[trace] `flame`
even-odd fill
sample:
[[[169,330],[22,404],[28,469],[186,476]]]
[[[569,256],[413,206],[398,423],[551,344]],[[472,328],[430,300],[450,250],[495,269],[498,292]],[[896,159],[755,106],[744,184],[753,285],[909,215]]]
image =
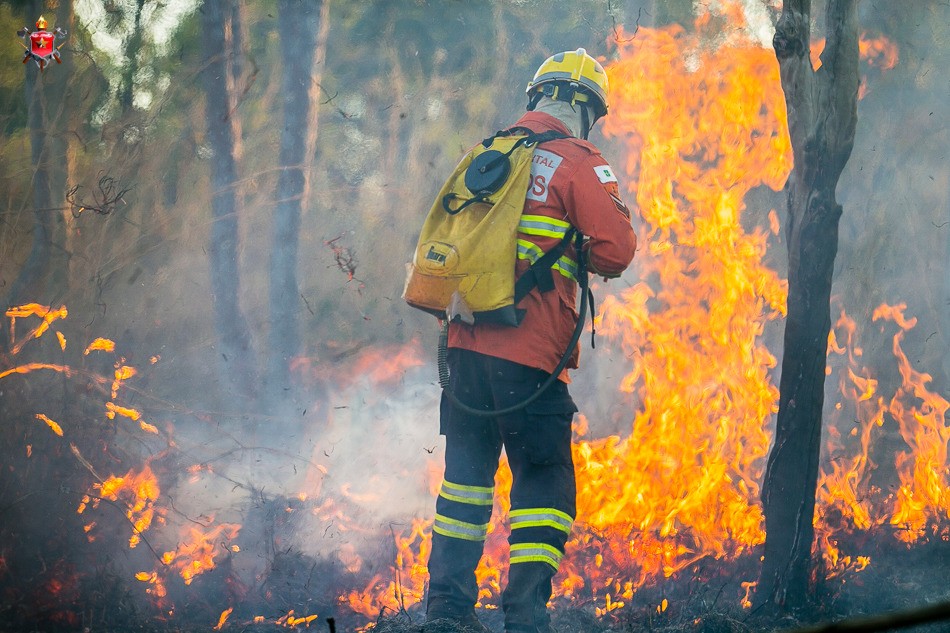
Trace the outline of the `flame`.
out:
[[[897,66],[899,56],[897,46],[886,37],[882,36],[874,37],[870,37],[865,34],[859,39],[859,52],[861,59],[865,60],[869,65],[879,67],[883,70],[890,70]]]
[[[227,609],[221,613],[217,625],[213,627],[213,630],[221,630],[230,615],[233,611],[233,607]]]
[[[420,602],[424,594],[426,577],[426,564],[431,547],[431,520],[414,519],[407,534],[394,534],[397,554],[394,566],[390,570],[391,576],[388,580],[381,575],[375,575],[362,589],[352,590],[339,599],[356,613],[374,618],[380,611],[400,612],[408,605]]]
[[[867,33],[861,33],[858,43],[860,59],[872,67],[878,67],[885,71],[893,69],[898,62],[899,55],[897,46],[885,36],[870,37]],[[826,38],[819,38],[811,41],[810,52],[810,59],[813,69],[817,71],[822,65],[820,57],[826,44]]]
[[[309,628],[310,621],[311,622],[319,617],[318,615],[314,614],[301,617],[297,617],[294,615],[295,611],[291,609],[287,614],[277,619],[274,623],[287,628],[293,628],[302,625]]]
[[[703,19],[692,34],[678,26],[639,30],[635,38],[618,37],[617,60],[607,66],[614,104],[604,129],[606,136],[622,138],[631,149],[626,171],[643,221],[643,251],[639,256],[639,284],[602,301],[597,330],[620,344],[632,366],[620,385],[622,392],[637,393],[640,404],[628,435],[576,442],[574,450],[578,488],[578,524],[562,565],[560,591],[571,595],[584,585],[603,601],[602,613],[616,608],[646,583],[674,575],[701,559],[732,560],[764,541],[758,492],[769,441],[766,427],[776,409],[778,391],[769,378],[776,361],[761,340],[766,324],[784,316],[786,283],[762,263],[771,225],[745,230],[741,220],[745,196],[756,187],[782,188],[793,163],[775,54],[736,32],[719,48],[706,47]]]
[[[147,462],[143,469],[137,472],[133,469],[121,477],[110,476],[100,483],[93,483],[93,489],[99,493],[90,493],[85,496],[76,512],[83,513],[91,501],[93,509],[98,507],[100,499],[107,499],[114,502],[121,502],[126,508],[126,516],[134,529],[129,541],[129,547],[134,548],[140,543],[142,534],[149,529],[155,519],[162,520],[163,512],[155,505],[161,493],[157,478]]]
[[[55,434],[61,437],[63,436],[63,431],[60,425],[43,414],[36,414],[36,418],[46,423]]]
[[[141,416],[140,412],[134,409],[118,406],[111,402],[106,402],[106,417],[114,420],[117,414],[128,418],[134,421],[138,421]]]
[[[98,351],[115,352],[115,342],[109,339],[103,338],[100,337],[91,342],[83,352],[84,355],[88,355],[93,351],[100,350]]]
[[[643,585],[674,576],[702,559],[735,560],[764,541],[759,489],[770,441],[769,428],[777,409],[778,391],[770,378],[777,361],[762,341],[767,325],[784,317],[788,284],[764,263],[768,241],[780,231],[776,210],[760,210],[760,225],[742,219],[747,194],[759,187],[781,191],[793,166],[784,97],[773,49],[762,46],[741,28],[730,28],[724,36],[709,12],[701,14],[692,33],[677,25],[658,29],[640,28],[634,37],[617,34],[616,51],[606,68],[612,89],[612,110],[604,125],[604,135],[622,140],[629,149],[625,171],[643,223],[637,276],[645,281],[604,299],[596,323],[599,331],[621,347],[631,366],[618,387],[639,402],[628,434],[587,440],[587,420],[579,415],[574,450],[579,515],[556,581],[556,593],[568,599],[583,594],[596,596],[598,615],[624,607]],[[510,473],[503,465],[496,479],[497,501],[484,557],[477,570],[480,605],[489,607],[497,598],[507,555],[506,522]],[[411,547],[428,547],[427,535],[412,533],[398,542],[397,567],[413,579]],[[723,16],[732,26],[744,22],[739,4],[724,3]],[[874,384],[854,373],[863,401],[872,403]],[[376,602],[392,609],[393,582],[377,592]],[[747,581],[740,601],[748,607],[755,582]],[[867,557],[847,557],[851,570],[866,567]],[[350,598],[365,613],[369,590]],[[882,39],[864,47],[865,55],[884,48]],[[662,602],[656,612],[665,613],[669,603]],[[834,544],[827,538],[823,547],[830,552]]]
[[[166,597],[167,591],[163,581],[156,572],[139,572],[135,574],[135,578],[140,581],[151,585],[146,591],[147,593],[156,597],[161,603],[162,599]]]
[[[950,439],[950,428],[946,423],[946,414],[950,404],[945,398],[930,391],[927,387],[933,376],[915,370],[900,346],[906,332],[914,327],[917,319],[904,319],[906,305],[890,306],[885,304],[878,307],[872,315],[873,322],[883,319],[895,322],[901,328],[893,337],[892,350],[898,362],[898,368],[903,381],[888,404],[888,412],[898,423],[901,436],[909,449],[898,452],[896,463],[901,485],[898,490],[894,513],[889,522],[905,530],[902,539],[911,542],[916,541],[923,533],[928,524],[950,516],[950,475],[947,446]]]
[[[135,376],[138,372],[134,367],[126,366],[120,362],[115,364],[114,378],[111,390],[111,394],[113,399],[117,398],[117,393],[123,382]]]
[[[63,374],[68,377],[73,376],[75,372],[70,366],[55,364],[34,362],[21,365],[15,366],[6,370],[0,371],[0,379],[15,374],[26,374],[33,371],[45,369],[55,371]]]
[[[191,584],[195,577],[215,568],[215,559],[217,555],[229,551],[227,542],[236,538],[241,528],[239,524],[221,523],[207,530],[201,527],[187,526],[184,531],[186,540],[178,545],[175,549],[164,553],[162,557],[163,564],[177,571],[186,585]]]
[[[14,356],[22,349],[23,345],[31,340],[39,338],[47,331],[52,323],[59,319],[64,319],[69,315],[65,305],[57,309],[35,303],[23,304],[25,305],[10,308],[6,310],[5,315],[10,318],[10,332],[11,352]],[[16,342],[15,323],[17,318],[25,318],[35,316],[41,318],[41,323],[28,333],[26,337],[18,343]]]
[[[853,419],[853,427],[845,433],[841,422],[827,426],[829,467],[822,472],[818,487],[819,512],[816,518],[816,536],[827,566],[835,576],[846,570],[861,571],[872,562],[866,555],[842,553],[840,543],[856,530],[865,533],[887,524],[896,528],[896,537],[907,543],[916,542],[929,533],[938,534],[950,513],[950,471],[947,452],[950,430],[946,424],[946,415],[950,402],[928,389],[932,376],[913,369],[901,346],[905,333],[915,327],[916,319],[905,317],[906,305],[881,304],[872,314],[872,320],[892,322],[900,329],[892,336],[892,350],[902,382],[891,395],[881,392],[880,381],[862,364],[863,350],[859,344],[856,323],[842,311],[829,339],[829,355],[846,356],[847,364],[841,369],[838,382],[842,400],[835,405],[843,420]],[[896,454],[895,467],[900,484],[895,494],[888,494],[872,481],[878,466],[871,457],[874,442],[885,437],[886,427],[896,425],[906,448]],[[857,438],[857,442],[843,440],[844,436]]]
[[[306,356],[300,356],[291,360],[290,369],[293,374],[311,379],[326,380],[331,371],[335,382],[345,384],[346,380],[358,379],[367,380],[375,384],[384,384],[398,381],[409,368],[424,366],[421,347],[416,340],[408,345],[340,352],[334,356],[329,364]],[[345,373],[339,371],[340,361],[353,354],[357,356],[349,363]]]

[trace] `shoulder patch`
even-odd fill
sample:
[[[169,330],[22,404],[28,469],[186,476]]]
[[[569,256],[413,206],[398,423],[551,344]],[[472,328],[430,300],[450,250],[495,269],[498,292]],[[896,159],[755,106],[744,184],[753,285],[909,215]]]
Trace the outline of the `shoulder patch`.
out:
[[[601,184],[614,183],[618,182],[616,177],[613,171],[609,165],[606,164],[594,167],[594,170]]]

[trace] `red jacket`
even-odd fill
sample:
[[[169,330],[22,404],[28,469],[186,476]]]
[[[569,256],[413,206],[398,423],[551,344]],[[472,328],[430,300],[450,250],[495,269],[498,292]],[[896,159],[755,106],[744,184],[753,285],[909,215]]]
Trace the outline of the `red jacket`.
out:
[[[637,239],[631,225],[629,211],[620,198],[617,180],[612,170],[595,146],[587,141],[572,137],[546,142],[536,149],[532,165],[531,180],[519,231],[519,256],[515,269],[519,277],[530,265],[532,259],[556,246],[569,223],[587,237],[588,269],[595,275],[609,277],[619,276],[631,262],[636,249]],[[518,328],[491,324],[469,325],[452,321],[449,331],[449,347],[463,348],[552,372],[569,345],[578,317],[576,306],[577,284],[571,267],[576,261],[575,249],[570,245],[553,274],[556,289],[542,294],[536,287],[516,307],[527,310],[524,319]],[[566,134],[571,134],[559,119],[542,112],[528,112],[514,125],[538,132],[556,130]],[[579,350],[576,346],[567,367],[578,367]],[[560,378],[568,381],[566,370]]]

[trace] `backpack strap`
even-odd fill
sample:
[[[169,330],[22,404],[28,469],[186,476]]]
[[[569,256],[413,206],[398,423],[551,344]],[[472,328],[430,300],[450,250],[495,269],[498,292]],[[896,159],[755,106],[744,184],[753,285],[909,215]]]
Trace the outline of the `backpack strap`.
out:
[[[572,138],[571,136],[555,130],[547,130],[549,131],[538,133],[531,133],[525,138],[524,143],[526,146],[536,145],[553,140],[568,138]]]
[[[504,130],[498,131],[494,135],[483,140],[482,145],[487,148],[491,147],[495,138],[512,136],[518,134],[525,134],[525,136],[514,143],[507,152],[493,152],[498,155],[480,165],[479,171],[483,173],[490,172],[503,162],[507,162],[509,158],[518,148],[523,146],[529,148],[556,139],[569,138],[569,136],[555,130],[551,130],[541,133],[534,133],[530,129],[518,126]],[[459,207],[453,209],[449,203],[459,198],[456,194],[450,193],[443,197],[442,204],[444,211],[451,215],[456,215],[468,206],[474,203],[491,203],[487,196],[496,191],[490,190],[485,191],[473,191],[474,197],[464,201]],[[506,170],[504,178],[508,178]],[[480,155],[486,157],[488,153]],[[474,168],[474,164],[468,168]],[[468,179],[466,175],[466,186]]]
[[[543,293],[554,289],[553,273],[551,269],[554,264],[563,254],[576,235],[582,237],[572,226],[557,245],[536,260],[515,283],[514,305],[517,305],[534,287],[538,287],[539,291]],[[578,250],[578,257],[582,254]]]
[[[584,236],[572,226],[566,233],[559,243],[533,263],[515,283],[514,306],[518,304],[534,287],[538,287],[539,291],[544,293],[554,289],[554,283],[552,267],[564,253],[571,242],[576,237],[579,245]],[[538,133],[532,132],[526,128],[514,128],[499,133],[514,133],[510,130],[530,132],[523,142],[527,146],[538,145],[542,143],[557,139],[570,138],[570,136],[554,130]],[[583,256],[580,247],[577,250],[579,258]]]

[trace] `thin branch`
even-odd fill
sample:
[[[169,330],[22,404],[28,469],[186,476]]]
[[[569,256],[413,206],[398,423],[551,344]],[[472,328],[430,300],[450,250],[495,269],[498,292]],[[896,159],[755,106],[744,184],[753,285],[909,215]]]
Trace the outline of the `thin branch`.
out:
[[[97,184],[98,190],[93,192],[91,201],[81,201],[78,197],[81,186],[76,184],[66,192],[65,198],[74,217],[78,218],[83,212],[88,210],[106,216],[114,211],[119,202],[125,203],[124,197],[133,187],[120,188],[117,180],[111,176],[101,173]]]

